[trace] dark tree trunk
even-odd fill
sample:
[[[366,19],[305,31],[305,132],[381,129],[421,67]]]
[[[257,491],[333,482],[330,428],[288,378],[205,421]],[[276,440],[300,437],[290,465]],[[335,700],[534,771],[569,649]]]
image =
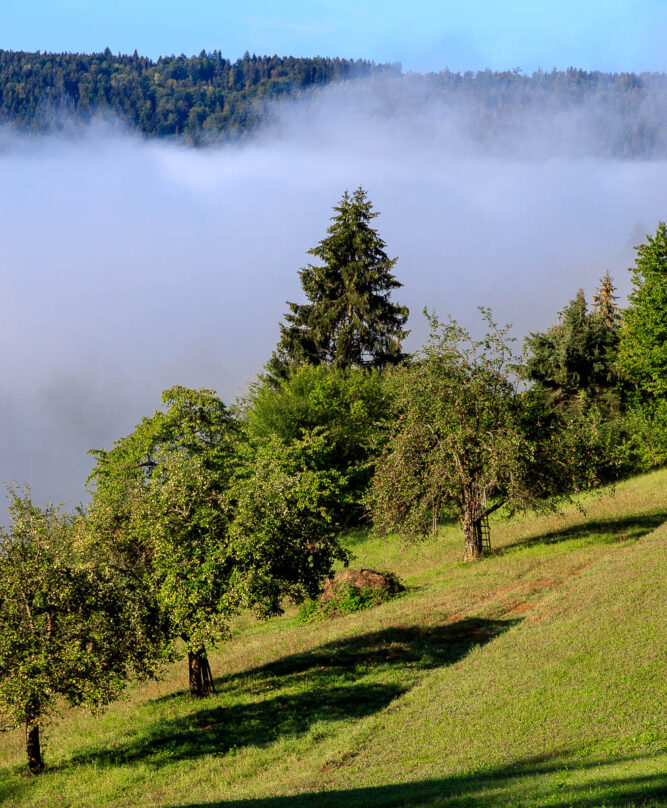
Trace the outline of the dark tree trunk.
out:
[[[211,671],[204,646],[197,651],[188,653],[189,673],[189,688],[191,696],[202,697],[206,697],[216,692]]]
[[[464,501],[463,521],[464,543],[464,561],[480,560],[483,556],[483,552],[479,519],[478,509],[470,491],[468,491]]]
[[[39,726],[34,715],[26,719],[26,747],[29,770],[33,774],[39,774],[44,770],[44,765],[41,754],[39,731]]]
[[[476,526],[471,516],[467,512],[464,517],[463,525],[464,537],[464,561],[471,561],[481,559],[483,554]]]

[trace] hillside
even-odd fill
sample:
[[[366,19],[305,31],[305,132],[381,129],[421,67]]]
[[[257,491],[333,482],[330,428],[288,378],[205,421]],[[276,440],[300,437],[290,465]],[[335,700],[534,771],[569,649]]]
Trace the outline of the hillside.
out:
[[[263,102],[337,80],[362,77],[393,70],[391,66],[380,66],[361,60],[314,58],[310,59],[272,56],[259,57],[248,54],[232,63],[219,52],[203,53],[196,57],[174,56],[153,60],[137,55],[113,55],[108,48],[104,53],[82,54],[58,54],[0,51],[0,121],[13,124],[24,130],[50,131],[66,127],[68,120],[83,122],[98,114],[112,113],[133,128],[147,136],[181,136],[196,142],[222,133],[231,138],[253,129],[260,123]]]
[[[359,531],[346,537],[359,565],[395,570],[410,587],[406,595],[377,608],[325,623],[298,626],[293,613],[266,623],[240,618],[233,639],[210,658],[219,694],[203,703],[184,694],[184,663],[169,668],[162,682],[133,687],[127,699],[96,719],[72,710],[50,730],[45,753],[49,769],[40,779],[23,776],[23,738],[19,731],[0,736],[0,800],[6,806],[162,806],[172,808],[331,806],[666,806],[664,611],[667,469],[627,481],[585,502],[585,514],[571,507],[564,515],[492,522],[493,556],[479,564],[461,565],[462,538],[455,524],[443,526],[437,539],[405,549],[398,541],[382,543]]]

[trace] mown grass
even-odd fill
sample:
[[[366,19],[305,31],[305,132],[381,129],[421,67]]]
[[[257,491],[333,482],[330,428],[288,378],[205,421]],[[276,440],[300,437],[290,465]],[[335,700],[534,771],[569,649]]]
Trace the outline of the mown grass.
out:
[[[71,710],[51,729],[46,752],[48,771],[38,779],[25,775],[21,732],[0,735],[0,801],[9,806],[168,806],[172,808],[338,806],[666,806],[664,578],[667,507],[667,469],[626,482],[585,502],[585,515],[573,508],[560,515],[492,524],[493,556],[479,564],[461,564],[462,539],[456,525],[444,525],[436,540],[405,548],[398,540],[381,542],[360,531],[346,537],[360,565],[393,570],[411,587],[409,593],[374,609],[322,623],[298,626],[293,612],[264,624],[245,616],[238,621],[233,639],[211,657],[219,695],[205,701],[192,701],[184,691],[184,664],[169,669],[161,682],[133,686],[126,699],[96,718]]]

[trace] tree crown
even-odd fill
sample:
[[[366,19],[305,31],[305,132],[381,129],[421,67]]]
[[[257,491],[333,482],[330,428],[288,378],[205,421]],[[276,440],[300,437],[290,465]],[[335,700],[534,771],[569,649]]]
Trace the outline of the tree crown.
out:
[[[299,275],[308,304],[288,303],[290,310],[286,315],[278,346],[267,366],[270,376],[275,379],[284,378],[290,366],[306,363],[314,364],[328,363],[338,367],[382,367],[397,363],[402,359],[401,344],[407,333],[403,328],[408,318],[408,308],[390,302],[391,291],[402,286],[392,273],[397,258],[390,259],[385,250],[386,245],[370,222],[377,216],[363,188],[359,187],[351,196],[346,191],[334,211],[327,237],[309,252],[323,263],[308,265],[300,270]]]

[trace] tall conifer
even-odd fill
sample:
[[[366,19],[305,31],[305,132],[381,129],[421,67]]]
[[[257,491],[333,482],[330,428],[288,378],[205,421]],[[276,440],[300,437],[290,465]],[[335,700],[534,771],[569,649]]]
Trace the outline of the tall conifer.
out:
[[[622,370],[644,395],[664,400],[667,396],[667,224],[661,220],[654,236],[647,235],[646,242],[636,247],[637,257],[632,273],[633,290],[628,297],[630,306],[624,315],[624,320],[620,335],[619,364]]]
[[[346,191],[334,211],[327,237],[310,251],[322,264],[309,264],[298,272],[308,302],[304,304],[288,302],[289,310],[281,327],[281,336],[277,347],[267,366],[270,378],[276,382],[285,377],[291,367],[307,363],[315,365],[327,363],[339,368],[356,367],[381,367],[398,363],[403,357],[400,344],[408,332],[402,329],[408,318],[408,309],[390,301],[391,291],[402,286],[392,273],[397,258],[390,259],[385,250],[385,243],[370,223],[377,215],[363,188],[359,187],[351,196]]]

